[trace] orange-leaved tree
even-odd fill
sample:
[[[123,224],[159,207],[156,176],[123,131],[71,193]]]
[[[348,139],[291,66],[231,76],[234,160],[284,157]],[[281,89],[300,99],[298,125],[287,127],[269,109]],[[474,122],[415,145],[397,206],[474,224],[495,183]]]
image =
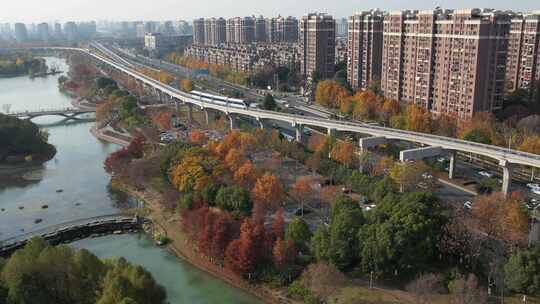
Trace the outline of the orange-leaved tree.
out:
[[[411,104],[407,106],[405,116],[405,122],[407,130],[419,132],[430,133],[432,130],[432,118],[430,112],[424,108]]]
[[[354,160],[354,147],[352,143],[348,141],[338,141],[333,147],[330,153],[331,158],[338,162],[339,162],[347,166],[351,166]]]
[[[245,161],[233,174],[233,178],[236,183],[246,188],[251,189],[254,185],[259,175],[259,174],[255,166],[249,161]]]
[[[525,241],[527,237],[528,227],[528,217],[521,205],[524,199],[522,193],[514,192],[507,197],[502,193],[498,192],[478,197],[474,202],[473,207],[473,214],[477,220],[481,229],[490,236],[497,237],[510,242],[517,243]]]
[[[201,145],[205,144],[208,140],[207,134],[199,130],[194,130],[189,133],[189,139],[188,137],[189,142],[194,144]]]
[[[237,171],[240,167],[246,160],[245,154],[240,150],[236,148],[231,148],[225,157],[224,161],[226,166],[228,167],[231,172],[233,172]]]
[[[323,80],[318,83],[315,94],[315,101],[319,104],[323,106],[334,108],[338,108],[343,100],[350,95],[349,91],[345,88],[340,85],[336,81],[332,80]]]
[[[519,150],[535,154],[540,154],[540,137],[539,135],[535,135],[533,136],[529,136],[525,138],[519,147]]]
[[[194,90],[194,85],[192,80],[188,79],[182,79],[180,82],[180,86],[181,90],[188,92]]]
[[[171,122],[172,117],[172,113],[167,111],[163,111],[158,113],[152,117],[152,120],[160,129],[165,130],[170,129],[172,125]]]
[[[285,194],[283,186],[279,180],[276,176],[272,174],[267,173],[259,178],[256,183],[251,192],[253,201],[263,206],[267,210],[271,210],[275,209],[281,205],[285,199]]]

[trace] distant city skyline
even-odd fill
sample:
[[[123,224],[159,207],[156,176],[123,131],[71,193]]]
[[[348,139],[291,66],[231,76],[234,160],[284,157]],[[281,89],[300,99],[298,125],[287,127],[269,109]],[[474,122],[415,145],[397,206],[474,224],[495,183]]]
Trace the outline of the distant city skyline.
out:
[[[325,12],[331,14],[335,17],[346,17],[358,11],[376,8],[387,10],[418,9],[422,10],[433,9],[438,6],[450,9],[457,9],[477,7],[482,8],[508,9],[521,11],[540,10],[540,6],[536,0],[523,0],[510,2],[501,0],[479,0],[475,1],[459,0],[455,1],[447,0],[438,1],[414,0],[405,2],[400,0],[389,0],[377,2],[362,2],[355,0],[342,0],[338,2],[330,2],[322,0],[299,0],[295,1],[285,0],[266,1],[228,0],[212,1],[208,0],[190,1],[164,0],[138,2],[123,0],[54,0],[44,5],[42,0],[7,0],[0,11],[0,23],[7,22],[13,23],[17,22],[34,23],[58,20],[63,21],[74,20],[78,21],[95,20],[133,21],[138,20],[171,20],[182,19],[191,20],[198,17],[220,16],[229,17],[261,14],[266,16],[285,15],[301,16],[309,12]]]

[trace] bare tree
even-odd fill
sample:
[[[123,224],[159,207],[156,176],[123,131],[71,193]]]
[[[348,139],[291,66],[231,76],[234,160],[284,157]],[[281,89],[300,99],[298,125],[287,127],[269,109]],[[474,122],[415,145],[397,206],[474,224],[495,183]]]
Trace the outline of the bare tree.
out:
[[[442,293],[444,290],[441,276],[434,274],[424,274],[419,276],[411,282],[406,286],[406,290],[414,294],[415,296],[415,303],[422,304],[427,304],[433,302],[433,296],[437,294]]]
[[[326,299],[336,292],[341,287],[346,283],[346,276],[342,273],[334,266],[330,263],[320,262],[315,264],[310,264],[308,268],[303,273],[301,278],[304,285],[315,295],[322,299]]]
[[[479,287],[479,283],[478,280],[474,274],[470,274],[466,277],[462,275],[451,282],[449,287],[451,294],[451,304],[483,304],[487,303],[487,295],[485,291]]]

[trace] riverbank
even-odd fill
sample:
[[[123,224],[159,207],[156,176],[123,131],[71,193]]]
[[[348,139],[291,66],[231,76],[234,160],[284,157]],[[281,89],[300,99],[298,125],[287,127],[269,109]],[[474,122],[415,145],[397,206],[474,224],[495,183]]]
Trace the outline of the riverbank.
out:
[[[182,227],[180,217],[173,214],[163,209],[159,202],[162,199],[161,194],[151,190],[139,191],[123,183],[115,182],[116,187],[133,197],[139,200],[144,201],[151,213],[145,216],[152,221],[154,225],[160,228],[171,241],[166,247],[179,258],[184,260],[194,266],[236,287],[256,296],[266,303],[276,304],[287,303],[295,303],[295,301],[285,297],[283,291],[274,289],[260,285],[252,285],[236,274],[221,266],[214,263],[200,254],[189,239],[182,233]]]

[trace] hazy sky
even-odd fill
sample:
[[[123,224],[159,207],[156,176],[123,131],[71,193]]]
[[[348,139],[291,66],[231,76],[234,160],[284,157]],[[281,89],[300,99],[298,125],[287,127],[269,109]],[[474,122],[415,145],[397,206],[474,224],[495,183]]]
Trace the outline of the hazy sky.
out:
[[[435,0],[390,0],[372,1],[350,0],[223,0],[219,1],[213,0],[0,0],[2,3],[0,11],[0,22],[34,22],[58,20],[62,21],[71,20],[99,20],[103,19],[126,20],[164,20],[185,19],[190,20],[196,17],[220,16],[227,17],[261,14],[271,16],[279,14],[299,16],[311,11],[328,12],[337,17],[347,16],[353,12],[376,7],[386,10],[405,9],[431,9],[437,6],[449,8],[491,7],[501,9],[528,10],[540,10],[540,0]]]

